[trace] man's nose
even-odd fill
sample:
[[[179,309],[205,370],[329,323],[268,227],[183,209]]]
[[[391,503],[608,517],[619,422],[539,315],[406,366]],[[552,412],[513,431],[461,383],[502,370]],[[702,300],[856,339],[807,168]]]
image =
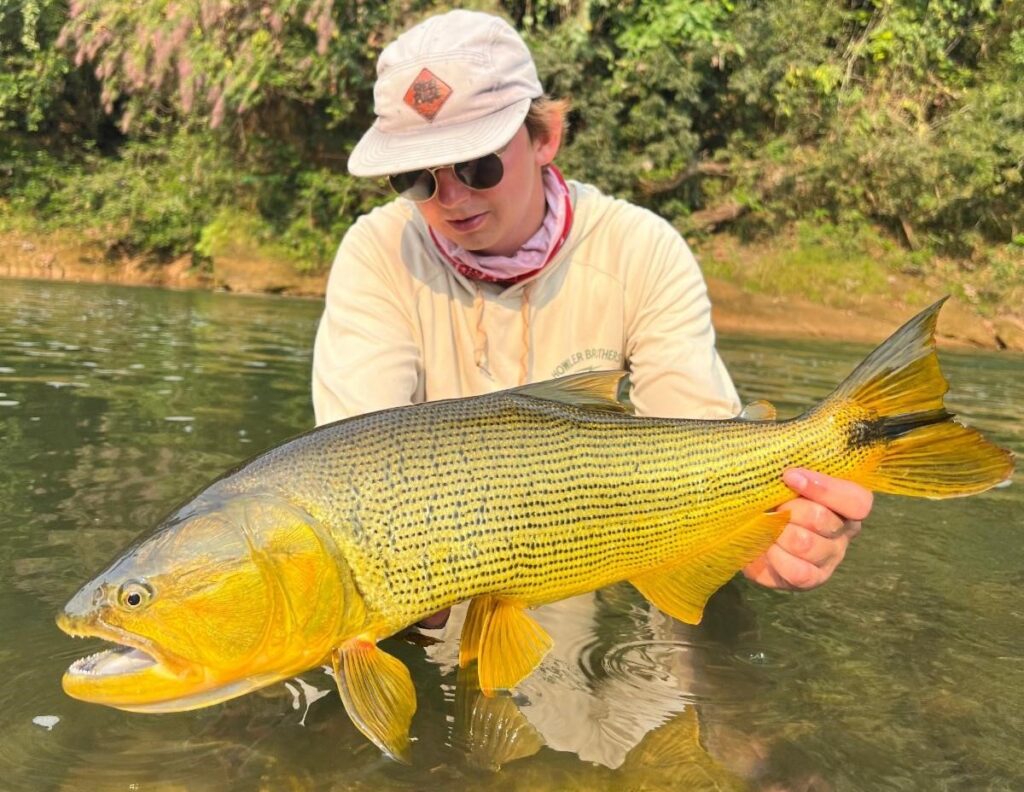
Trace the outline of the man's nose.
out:
[[[470,189],[455,176],[451,167],[434,172],[437,183],[436,199],[441,206],[448,207],[455,206],[468,198]]]

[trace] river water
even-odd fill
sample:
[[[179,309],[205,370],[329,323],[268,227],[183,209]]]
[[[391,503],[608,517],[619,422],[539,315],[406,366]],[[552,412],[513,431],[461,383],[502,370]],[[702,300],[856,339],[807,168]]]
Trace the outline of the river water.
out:
[[[384,647],[410,666],[419,697],[412,767],[388,762],[352,727],[324,669],[215,707],[189,713],[144,716],[77,702],[63,695],[59,679],[69,662],[100,647],[62,635],[52,619],[70,595],[124,546],[206,482],[243,459],[312,425],[308,393],[310,350],[320,305],[311,301],[0,280],[0,783],[9,790],[717,789],[814,790],[1024,790],[1024,478],[975,498],[936,502],[879,496],[874,513],[833,582],[815,592],[793,595],[767,591],[737,579],[715,597],[700,628],[687,628],[654,611],[626,584],[542,609],[538,617],[555,639],[555,649],[513,697],[485,699],[455,670],[457,613],[439,641],[393,638]],[[864,346],[726,337],[720,346],[745,400],[771,399],[785,417],[823,397],[869,350]],[[984,352],[942,352],[951,409],[1021,456],[1024,452],[1024,358]]]

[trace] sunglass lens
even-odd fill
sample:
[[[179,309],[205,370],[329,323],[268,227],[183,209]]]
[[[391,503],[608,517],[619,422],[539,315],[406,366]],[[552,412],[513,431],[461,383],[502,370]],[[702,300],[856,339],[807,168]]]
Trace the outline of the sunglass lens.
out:
[[[456,175],[467,187],[480,190],[493,188],[503,179],[503,166],[501,158],[493,153],[468,162],[458,163],[452,166]]]
[[[402,196],[412,201],[425,201],[433,196],[436,185],[434,175],[428,170],[417,170],[409,172],[390,175],[388,179],[393,189]]]
[[[451,166],[457,178],[470,189],[484,190],[497,186],[503,178],[504,170],[502,160],[498,154],[493,153],[483,157]],[[431,170],[423,169],[388,176],[389,183],[396,192],[407,199],[419,202],[428,200],[434,196],[436,189],[436,179]]]

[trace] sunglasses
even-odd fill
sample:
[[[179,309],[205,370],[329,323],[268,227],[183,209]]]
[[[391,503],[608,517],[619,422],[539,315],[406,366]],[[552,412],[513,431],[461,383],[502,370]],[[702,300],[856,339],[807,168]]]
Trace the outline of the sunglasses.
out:
[[[498,186],[504,175],[504,168],[501,157],[508,147],[507,145],[498,151],[473,160],[447,165],[421,169],[387,176],[388,181],[393,190],[403,197],[416,202],[423,202],[433,198],[437,190],[436,172],[450,167],[455,177],[465,186],[475,190],[486,190]]]

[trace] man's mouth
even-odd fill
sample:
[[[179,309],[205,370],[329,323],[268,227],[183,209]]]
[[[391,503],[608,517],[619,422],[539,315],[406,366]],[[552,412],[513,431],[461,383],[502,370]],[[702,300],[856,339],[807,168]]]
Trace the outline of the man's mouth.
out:
[[[488,213],[483,212],[458,219],[450,219],[446,221],[450,226],[454,230],[461,233],[466,233],[474,231],[480,227],[486,219]]]

